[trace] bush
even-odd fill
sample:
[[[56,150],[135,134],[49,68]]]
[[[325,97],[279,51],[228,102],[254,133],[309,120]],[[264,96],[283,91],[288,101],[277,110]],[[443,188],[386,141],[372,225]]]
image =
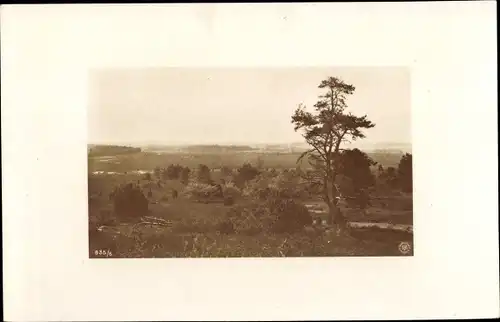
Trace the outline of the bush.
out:
[[[245,163],[242,167],[237,170],[237,174],[235,177],[235,182],[238,187],[243,188],[247,182],[252,180],[256,178],[260,173],[260,171],[249,163]]]
[[[161,178],[162,169],[159,167],[155,167],[153,171],[154,176],[157,178]]]
[[[309,195],[307,188],[302,182],[299,176],[291,172],[287,172],[273,177],[261,175],[248,182],[243,190],[243,194],[247,197],[258,200],[265,200],[269,198],[299,199],[308,197]]]
[[[191,170],[187,167],[183,167],[180,174],[180,179],[183,184],[188,184]]]
[[[189,199],[200,200],[207,200],[213,198],[222,198],[220,191],[220,186],[197,182],[189,182],[184,191],[185,196]]]
[[[203,164],[200,164],[198,167],[197,176],[197,180],[201,183],[207,184],[211,184],[212,182],[210,168],[207,166]]]
[[[266,220],[270,220],[269,214],[265,206],[262,204],[255,202],[245,206],[241,205],[234,206],[228,211],[226,220],[231,223],[235,232],[239,234],[252,234],[261,232],[266,230],[269,224]]]
[[[225,198],[224,196],[224,205],[227,206],[232,206],[234,203],[234,198],[230,196],[226,196]]]
[[[268,193],[270,189],[269,187],[271,183],[270,179],[260,175],[255,178],[247,182],[242,190],[242,194],[246,197],[253,199],[261,200],[266,198],[270,195]]]
[[[399,184],[402,191],[407,193],[411,193],[413,189],[412,180],[412,154],[407,153],[403,155],[398,165],[397,173],[398,177]]]
[[[116,220],[112,210],[106,207],[102,208],[104,204],[100,203],[96,203],[93,199],[89,204],[89,231],[96,231],[99,226],[106,225],[111,225],[115,224]]]
[[[375,184],[375,177],[370,168],[378,164],[365,153],[356,148],[352,149],[343,150],[340,155],[339,173],[350,179],[352,185],[354,190],[357,191],[371,187]]]
[[[230,197],[234,199],[241,197],[242,193],[242,191],[233,183],[235,182],[227,181],[223,184],[221,185],[224,197]]]
[[[166,180],[174,180],[179,179],[184,168],[180,165],[176,164],[172,164],[167,167],[167,168],[163,173],[163,178]]]
[[[128,183],[130,184],[123,185],[115,189],[113,196],[114,211],[118,218],[123,219],[130,219],[139,218],[149,213],[148,204],[148,200],[144,195],[141,189],[136,184]]]
[[[276,220],[272,223],[271,231],[279,233],[285,233],[283,232],[292,233],[302,230],[306,226],[312,224],[312,217],[306,207],[292,199],[271,199],[268,203],[272,216],[275,216]]]
[[[254,201],[247,205],[243,206],[235,206],[228,212],[227,216],[228,220],[232,222],[235,232],[242,234],[253,234],[262,232],[281,233],[293,233],[301,230],[306,226],[312,224],[312,217],[306,207],[300,203],[292,199],[285,199],[276,197],[272,197],[264,202],[258,201]]]

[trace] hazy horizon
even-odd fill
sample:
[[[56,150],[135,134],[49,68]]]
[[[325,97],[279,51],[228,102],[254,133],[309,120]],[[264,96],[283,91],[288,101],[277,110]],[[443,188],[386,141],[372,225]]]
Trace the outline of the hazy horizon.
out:
[[[295,132],[291,123],[291,115],[299,103],[305,103],[310,110],[323,90],[318,89],[319,82],[329,76],[336,76],[355,86],[357,90],[347,99],[348,110],[357,115],[367,115],[377,126],[365,132],[368,138],[356,142],[355,146],[365,146],[391,144],[411,144],[410,76],[408,69],[400,67],[333,67],[327,68],[311,67],[289,68],[157,68],[97,70],[90,73],[89,92],[88,134],[89,144],[158,145],[232,144],[236,145],[305,143],[300,134]]]
[[[300,144],[307,145],[305,141],[303,142],[222,142],[198,143],[192,142],[166,143],[144,142],[131,142],[133,143],[125,142],[88,142],[87,146],[88,145],[96,145],[103,146],[107,145],[112,146],[125,146],[134,147],[157,146],[173,146],[171,147],[180,146],[218,146],[242,146],[249,145],[247,146],[274,145],[296,145]],[[351,145],[354,147],[375,147],[383,149],[386,148],[390,148],[394,146],[407,146],[411,147],[411,142],[397,142],[396,141],[392,142],[364,143],[363,142]]]

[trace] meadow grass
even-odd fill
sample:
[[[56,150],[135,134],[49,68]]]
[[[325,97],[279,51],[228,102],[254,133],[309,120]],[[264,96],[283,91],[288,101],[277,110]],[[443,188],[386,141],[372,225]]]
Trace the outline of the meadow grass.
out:
[[[400,256],[397,245],[403,241],[412,242],[412,234],[401,232],[382,231],[375,229],[357,229],[352,232],[353,238],[338,237],[322,228],[313,228],[292,234],[273,234],[262,232],[254,234],[234,233],[227,234],[218,231],[218,225],[226,220],[226,214],[232,208],[219,203],[199,203],[180,197],[174,200],[162,201],[160,197],[172,186],[178,187],[176,182],[165,183],[164,188],[153,188],[154,193],[149,206],[151,216],[169,221],[170,227],[144,225],[133,228],[134,223],[116,222],[108,229],[100,232],[92,231],[90,235],[90,257],[96,257],[94,251],[100,249],[110,249],[114,257],[130,258],[169,257],[262,257],[319,256]],[[382,222],[389,219],[394,223],[411,223],[411,212],[403,210],[388,210],[372,207],[367,215],[359,215],[355,220],[373,222]],[[104,200],[100,209],[112,209],[112,202]],[[114,183],[108,182],[110,187],[124,180],[124,178],[115,178]]]

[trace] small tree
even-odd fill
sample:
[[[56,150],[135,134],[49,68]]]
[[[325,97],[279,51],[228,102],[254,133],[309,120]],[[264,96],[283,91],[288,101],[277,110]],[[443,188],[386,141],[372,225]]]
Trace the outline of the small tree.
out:
[[[364,210],[370,203],[368,189],[369,188],[375,185],[375,177],[371,170],[371,166],[378,164],[366,154],[358,149],[348,150],[350,149],[341,151],[340,156],[339,173],[350,180],[348,190],[341,183],[339,186],[343,195],[349,197],[351,204]]]
[[[203,164],[200,164],[198,168],[197,177],[198,181],[201,183],[207,184],[211,184],[212,182],[211,175],[209,167]]]
[[[252,180],[257,177],[260,173],[260,171],[249,163],[245,163],[242,167],[238,169],[238,172],[235,178],[235,182],[236,184],[240,189],[244,187],[247,182]]]
[[[161,168],[157,166],[158,167],[155,167],[153,172],[155,177],[157,178],[161,178],[161,172],[162,172]]]
[[[189,178],[191,170],[187,167],[183,167],[180,174],[180,179],[183,184],[188,184],[189,180]]]
[[[177,164],[171,164],[167,167],[165,175],[166,179],[174,180],[179,179],[183,167]]]
[[[396,169],[393,167],[388,167],[384,170],[383,166],[379,165],[377,173],[377,178],[376,178],[378,189],[377,187],[377,191],[385,193],[389,193],[392,190],[397,189],[398,185]]]
[[[351,179],[353,184],[354,190],[358,191],[373,186],[375,183],[375,178],[371,170],[371,166],[378,164],[366,154],[358,149],[348,149],[340,152],[339,174],[341,174]]]
[[[148,200],[144,195],[140,187],[134,184],[130,183],[119,187],[118,186],[112,194],[115,214],[121,219],[129,220],[137,219],[142,216],[147,215],[148,211]]]
[[[398,182],[402,191],[407,192],[412,192],[413,188],[412,183],[412,154],[408,153],[407,153],[402,156],[402,157],[399,163],[398,168]]]
[[[264,166],[264,162],[262,158],[259,155],[257,158],[256,164],[256,168],[260,170],[262,170]]]
[[[225,177],[231,176],[232,175],[232,171],[229,167],[225,166],[224,165],[221,169],[221,175]]]
[[[396,189],[398,185],[398,181],[396,168],[392,167],[388,167],[385,172],[383,177],[387,185],[392,189]]]
[[[379,178],[384,176],[385,171],[384,167],[380,164],[379,163],[377,170],[377,177]]]
[[[320,83],[319,88],[327,90],[325,94],[320,96],[318,102],[314,105],[316,113],[308,112],[301,103],[292,116],[292,121],[295,131],[301,131],[304,138],[311,148],[299,157],[298,162],[304,157],[308,157],[317,174],[315,178],[309,178],[313,180],[321,179],[319,183],[322,187],[324,200],[329,207],[331,219],[340,231],[344,230],[346,225],[345,218],[337,206],[339,191],[335,183],[336,178],[340,170],[340,153],[342,143],[366,137],[362,131],[376,126],[365,116],[359,117],[345,111],[347,107],[346,101],[347,96],[354,93],[355,87],[336,77],[330,77]]]

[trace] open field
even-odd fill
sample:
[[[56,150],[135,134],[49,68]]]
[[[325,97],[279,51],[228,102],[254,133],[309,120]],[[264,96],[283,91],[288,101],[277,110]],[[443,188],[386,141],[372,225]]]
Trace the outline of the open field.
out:
[[[165,167],[170,164],[178,164],[192,168],[196,168],[200,164],[205,164],[211,169],[225,166],[230,167],[238,167],[247,162],[254,164],[260,161],[264,168],[273,168],[280,169],[297,167],[297,159],[301,153],[282,153],[278,152],[272,153],[246,152],[214,153],[165,153],[139,152],[129,154],[94,157],[89,157],[88,162],[88,168],[89,172],[100,171],[106,171],[121,172],[137,170],[152,170],[156,167]],[[401,153],[367,153],[372,159],[385,167],[396,167],[402,155]]]

